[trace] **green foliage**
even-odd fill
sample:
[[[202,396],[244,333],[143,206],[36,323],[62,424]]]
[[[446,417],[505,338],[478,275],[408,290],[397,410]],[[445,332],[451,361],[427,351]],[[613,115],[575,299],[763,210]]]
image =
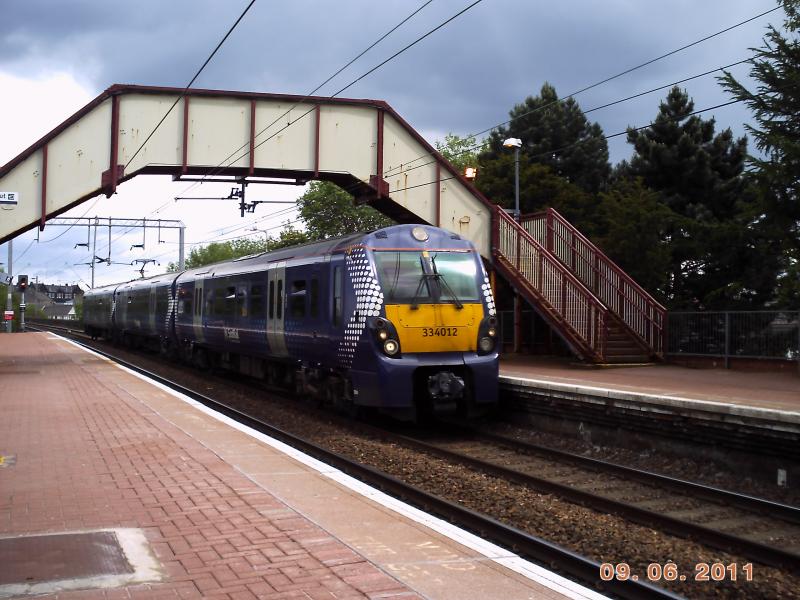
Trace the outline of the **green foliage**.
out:
[[[521,156],[526,156],[531,162],[548,166],[554,174],[590,193],[595,193],[604,187],[610,173],[608,147],[601,128],[597,123],[590,123],[574,99],[562,100],[558,98],[555,88],[546,82],[542,87],[539,96],[529,97],[510,111],[511,122],[506,126],[499,127],[490,134],[488,151],[481,155],[481,167],[486,168],[489,163],[514,152],[502,145],[505,138],[514,137],[522,140]],[[513,191],[513,168],[507,177]]]
[[[665,275],[669,270],[671,250],[666,237],[675,216],[660,200],[660,195],[649,189],[639,179],[618,181],[606,192],[600,194],[596,226],[598,233],[592,239],[599,247],[640,285],[660,300],[666,299],[668,292],[668,281]]]
[[[331,182],[314,181],[309,185],[309,189],[298,199],[299,215],[305,224],[309,241],[318,240],[341,236],[360,231],[370,231],[393,224],[392,220],[386,217],[370,206],[358,206],[354,205],[352,196]]]
[[[435,144],[437,151],[453,165],[459,173],[464,174],[465,167],[477,167],[479,163],[478,155],[488,149],[488,141],[477,142],[474,136],[461,137],[451,133],[446,134],[444,142],[436,141]]]
[[[223,242],[213,242],[206,246],[195,247],[191,250],[185,262],[187,270],[189,269],[241,257],[266,251],[266,242],[260,240],[244,239],[239,239]],[[175,265],[170,264],[170,270]]]
[[[776,278],[776,299],[779,306],[795,309],[800,302],[800,175],[800,60],[800,0],[782,0],[785,16],[784,33],[772,25],[768,25],[763,46],[755,51],[749,76],[759,84],[751,91],[727,72],[721,79],[721,85],[736,99],[742,101],[753,111],[756,126],[746,126],[762,155],[747,157],[754,168],[754,178],[759,189],[758,204],[751,227],[764,239],[781,240],[771,248],[777,253]]]
[[[549,207],[554,208],[588,235],[595,233],[594,222],[596,203],[594,197],[576,185],[553,173],[549,166],[531,162],[526,156],[520,156],[520,209],[523,214],[541,211]],[[479,173],[476,183],[479,190],[496,203],[507,208],[514,208],[514,182],[509,183],[507,176],[508,171],[514,172],[514,155],[503,155],[494,160],[486,162]]]
[[[616,177],[640,178],[643,184],[659,194],[659,200],[668,211],[659,234],[669,248],[669,266],[661,274],[658,286],[670,308],[693,308],[700,307],[721,309],[754,307],[764,302],[772,290],[759,273],[759,266],[767,257],[758,252],[759,245],[748,228],[750,211],[754,196],[744,172],[747,144],[746,138],[734,139],[729,128],[716,135],[714,122],[693,114],[694,105],[686,92],[675,86],[661,104],[652,126],[642,131],[628,130],[628,140],[634,147],[634,157],[616,170]]]
[[[306,233],[295,229],[287,222],[277,238],[270,237],[264,240],[240,239],[222,242],[213,242],[208,245],[192,249],[186,261],[186,269],[189,269],[251,255],[308,242],[309,238]],[[168,272],[178,272],[178,265],[171,262],[168,267]]]

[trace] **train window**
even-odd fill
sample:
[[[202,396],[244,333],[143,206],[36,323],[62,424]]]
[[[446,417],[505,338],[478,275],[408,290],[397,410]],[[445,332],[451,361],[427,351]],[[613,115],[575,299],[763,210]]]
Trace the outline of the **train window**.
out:
[[[178,293],[180,298],[180,301],[178,305],[178,312],[181,314],[185,314],[187,315],[192,314],[193,308],[193,303],[192,298],[188,296],[186,290],[180,289]]]
[[[465,252],[436,252],[428,256],[415,251],[377,251],[375,255],[379,278],[388,304],[412,302],[434,303],[460,301],[478,302],[480,298],[477,282],[477,265],[473,254]],[[438,278],[432,279],[425,274],[438,273]]]
[[[225,314],[226,294],[226,290],[223,286],[214,290],[213,303],[213,308],[211,313],[215,315],[221,316]]]
[[[283,280],[279,279],[277,283],[276,306],[276,319],[282,319],[283,303]]]
[[[273,320],[274,316],[274,310],[275,304],[274,300],[275,294],[275,280],[269,282],[269,301],[268,318]]]
[[[339,326],[342,321],[343,306],[342,301],[342,267],[338,266],[334,267],[333,284],[333,316],[332,321],[334,326]]]
[[[252,285],[250,292],[250,316],[254,318],[260,318],[264,316],[264,307],[263,286],[259,285]]]
[[[158,317],[162,317],[166,315],[168,311],[168,299],[167,295],[166,290],[157,290],[156,295],[156,313]]]
[[[292,318],[304,318],[306,311],[306,280],[293,280],[290,296],[290,304],[289,309]]]
[[[309,313],[311,317],[317,317],[319,312],[318,308],[319,302],[319,280],[315,277],[310,280],[309,308]]]
[[[237,314],[241,317],[245,318],[248,316],[247,303],[247,289],[245,285],[238,285],[236,292],[236,302]]]

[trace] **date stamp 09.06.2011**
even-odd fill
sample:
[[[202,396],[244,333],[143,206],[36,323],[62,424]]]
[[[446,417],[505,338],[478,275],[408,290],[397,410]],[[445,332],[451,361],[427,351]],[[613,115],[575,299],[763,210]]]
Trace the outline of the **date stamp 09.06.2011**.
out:
[[[700,562],[695,564],[691,572],[681,570],[676,563],[668,562],[664,564],[658,563],[650,563],[643,574],[638,574],[633,571],[628,563],[622,562],[618,563],[601,563],[599,572],[600,580],[609,581],[615,579],[620,581],[645,579],[652,582],[667,581],[685,581],[689,580],[698,582],[745,581],[753,581],[753,566],[751,562],[740,565],[736,563],[710,563]]]

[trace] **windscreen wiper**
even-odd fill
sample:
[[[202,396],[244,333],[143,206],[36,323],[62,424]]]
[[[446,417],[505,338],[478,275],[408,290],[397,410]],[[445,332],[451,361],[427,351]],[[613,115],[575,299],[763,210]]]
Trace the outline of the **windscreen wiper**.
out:
[[[438,272],[435,261],[435,254],[431,259],[432,268],[433,272],[433,277],[443,286],[445,290],[452,298],[455,304],[457,309],[463,309],[464,305],[463,304],[449,285],[446,280],[444,276]]]

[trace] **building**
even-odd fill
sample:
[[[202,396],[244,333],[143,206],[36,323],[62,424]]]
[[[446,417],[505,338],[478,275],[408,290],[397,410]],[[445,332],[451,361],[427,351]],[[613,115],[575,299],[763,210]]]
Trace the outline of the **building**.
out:
[[[81,297],[83,292],[78,285],[55,285],[42,283],[38,283],[30,286],[38,292],[49,297],[52,302],[59,304],[74,304],[77,297]]]
[[[66,304],[51,304],[43,308],[44,318],[56,320],[75,320],[76,318],[75,306]]]

